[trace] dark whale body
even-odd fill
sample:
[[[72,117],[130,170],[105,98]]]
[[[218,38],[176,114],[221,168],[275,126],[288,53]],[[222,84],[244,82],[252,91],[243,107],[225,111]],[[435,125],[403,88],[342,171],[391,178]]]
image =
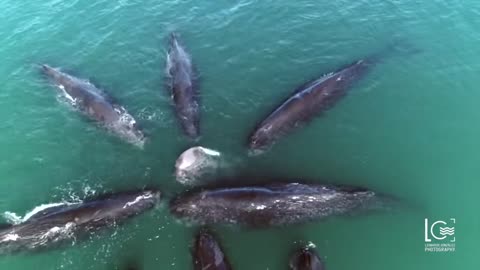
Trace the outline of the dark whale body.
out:
[[[300,87],[283,103],[279,106],[259,124],[251,134],[249,138],[249,148],[253,150],[261,150],[266,148],[282,136],[289,133],[302,123],[310,121],[314,117],[331,107],[344,96],[351,85],[363,77],[377,61],[377,56],[360,60],[341,68],[334,72],[323,76]]]
[[[176,36],[173,32],[170,37],[168,53],[167,54],[167,64],[166,71],[169,82],[169,86],[172,98],[174,102],[176,114],[184,133],[190,138],[195,139],[199,136],[200,132],[199,128],[200,114],[199,104],[196,86],[195,76],[190,57],[183,47],[180,44]]]
[[[232,270],[231,266],[222,249],[220,245],[216,240],[214,236],[208,232],[202,229],[197,235],[194,244],[192,253],[194,261],[194,270]]]
[[[113,133],[127,141],[136,145],[143,147],[145,140],[145,136],[137,124],[136,120],[127,112],[125,108],[115,102],[98,88],[89,82],[85,80],[77,78],[47,65],[42,65],[42,69],[45,75],[56,85],[62,90],[64,95],[74,107],[78,108],[81,112],[85,114],[90,118],[100,123]]]
[[[293,270],[324,270],[325,268],[323,263],[320,259],[314,249],[308,247],[304,247],[294,253],[290,260],[290,269]]]
[[[158,202],[160,198],[160,191],[153,190],[148,190],[119,193],[103,196],[96,199],[74,204],[66,204],[62,207],[57,206],[40,212],[19,224],[7,226],[0,230],[0,253],[2,254],[27,250],[32,250],[46,248],[56,243],[60,243],[66,240],[71,239],[94,230],[116,224],[141,213],[155,206]]]
[[[203,190],[182,194],[171,201],[170,210],[172,214],[189,222],[197,224],[235,224],[253,227],[266,227],[302,223],[323,218],[350,213],[355,210],[366,210],[384,208],[383,200],[374,191],[358,188],[348,188],[318,184],[282,183],[259,186],[253,186],[229,188],[220,188]]]

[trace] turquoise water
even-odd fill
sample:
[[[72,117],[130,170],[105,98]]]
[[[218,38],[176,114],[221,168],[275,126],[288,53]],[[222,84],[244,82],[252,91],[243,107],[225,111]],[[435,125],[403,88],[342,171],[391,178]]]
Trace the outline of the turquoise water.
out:
[[[0,5],[0,77],[2,81],[0,98],[0,212],[11,211],[22,215],[36,206],[108,191],[155,185],[163,190],[167,199],[184,189],[172,176],[175,158],[192,144],[183,136],[176,122],[164,84],[165,43],[169,31],[178,31],[198,70],[201,80],[202,115],[200,144],[223,152],[230,164],[223,174],[267,176],[360,185],[399,197],[411,207],[391,213],[330,219],[324,222],[259,231],[234,228],[215,228],[235,269],[286,269],[289,255],[296,243],[312,241],[329,269],[479,269],[480,264],[474,257],[480,249],[480,219],[478,214],[480,114],[478,110],[480,57],[478,53],[480,38],[480,1],[352,1],[142,1],[23,1],[1,0]],[[86,241],[48,252],[0,257],[0,269],[121,269],[129,261],[141,262],[143,269],[191,269],[190,244],[197,228],[179,223],[168,214],[165,199],[162,206],[118,228],[99,232]],[[256,123],[301,84],[350,62],[385,48],[394,39],[403,39],[422,52],[413,55],[400,50],[392,52],[336,106],[304,128],[283,139],[264,155],[250,157],[245,148],[246,138]],[[91,123],[57,100],[55,91],[38,72],[38,63],[48,63],[93,81],[118,99],[143,125],[151,140],[143,151],[121,141]],[[424,252],[424,218],[432,220],[456,218],[456,251],[451,253]]]

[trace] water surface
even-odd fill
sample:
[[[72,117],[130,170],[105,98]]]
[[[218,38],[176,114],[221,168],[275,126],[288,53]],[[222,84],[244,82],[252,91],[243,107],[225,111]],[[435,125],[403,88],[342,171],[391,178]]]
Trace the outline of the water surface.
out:
[[[41,204],[82,197],[88,194],[153,185],[160,186],[168,198],[185,189],[172,178],[176,156],[191,145],[178,127],[164,83],[165,43],[169,32],[177,30],[191,55],[201,78],[202,121],[200,145],[221,151],[233,160],[227,174],[266,175],[364,186],[399,197],[412,207],[388,214],[329,219],[324,222],[259,231],[224,228],[216,228],[235,269],[286,269],[291,248],[300,241],[313,241],[330,269],[478,269],[480,265],[473,257],[479,251],[480,221],[478,214],[480,114],[478,110],[480,57],[478,51],[480,36],[480,1],[391,1],[369,0],[313,1],[154,1],[150,0],[86,1],[71,0],[23,1],[0,0],[0,50],[2,87],[0,95],[0,212],[10,211],[22,214]],[[89,240],[49,252],[0,257],[0,269],[120,269],[128,261],[141,261],[145,269],[191,269],[190,247],[195,227],[179,223],[170,216],[164,203],[162,207],[133,220],[120,228],[99,232]],[[247,136],[258,122],[302,83],[384,48],[394,40],[405,40],[423,52],[411,55],[401,50],[393,51],[335,107],[302,129],[283,139],[264,155],[250,157],[245,148]],[[38,63],[48,63],[90,80],[118,99],[143,125],[152,141],[141,151],[108,134],[56,99],[55,89],[39,74]],[[446,219],[456,217],[456,253],[434,254],[424,252],[424,218]]]

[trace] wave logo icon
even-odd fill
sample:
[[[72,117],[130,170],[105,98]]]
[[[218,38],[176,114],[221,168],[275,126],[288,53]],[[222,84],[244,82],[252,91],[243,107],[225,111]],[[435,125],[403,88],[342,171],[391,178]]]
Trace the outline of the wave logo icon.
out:
[[[446,236],[444,235],[450,235],[450,236],[454,235],[454,227],[440,227],[440,235]]]
[[[438,240],[451,240],[448,242],[455,242],[455,228],[454,226],[456,221],[455,218],[450,218],[449,222],[447,223],[448,222],[442,220],[438,220],[432,223],[431,224],[427,218],[425,220],[425,242],[432,242],[433,239]]]

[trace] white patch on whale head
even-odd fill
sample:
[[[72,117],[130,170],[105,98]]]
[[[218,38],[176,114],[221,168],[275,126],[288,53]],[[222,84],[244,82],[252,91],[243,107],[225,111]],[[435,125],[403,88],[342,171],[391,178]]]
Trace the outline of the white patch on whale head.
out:
[[[183,155],[182,153],[181,159],[179,163],[178,168],[180,170],[184,170],[191,166],[195,163],[196,159],[194,152],[195,151],[189,151],[188,149],[186,153],[185,151]]]
[[[214,169],[219,166],[217,157],[222,156],[220,152],[210,149],[198,146],[187,149],[181,154],[177,160],[175,166],[175,174],[178,181],[185,184],[187,183],[191,183],[198,177],[210,170]]]
[[[199,147],[199,149],[200,149],[206,154],[213,156],[219,156],[221,155],[220,152],[210,149],[202,147]]]

